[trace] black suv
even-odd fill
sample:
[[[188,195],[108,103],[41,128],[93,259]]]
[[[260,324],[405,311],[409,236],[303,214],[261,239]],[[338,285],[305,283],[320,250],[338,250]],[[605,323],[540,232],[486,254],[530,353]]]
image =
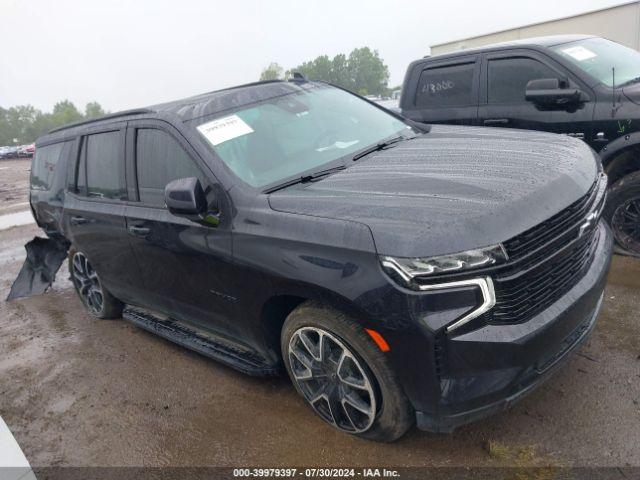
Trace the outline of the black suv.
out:
[[[599,153],[610,183],[610,193],[603,217],[611,225],[618,247],[626,253],[640,256],[640,53],[606,39],[582,35],[564,35],[521,40],[420,59],[410,64],[405,77],[400,106],[402,115],[421,122],[504,127],[538,130],[566,134],[583,140]]]
[[[322,419],[343,431],[378,440],[396,440],[417,420],[419,428],[442,432],[506,406],[543,380],[595,326],[613,246],[610,230],[600,219],[607,183],[598,157],[583,142],[561,135],[436,126],[431,131],[337,87],[299,80],[246,85],[140,110],[129,111],[54,131],[38,140],[31,181],[31,204],[38,223],[58,246],[69,247],[69,270],[80,298],[90,312],[101,319],[121,316],[137,325],[252,375],[271,375],[285,367],[298,391]]]

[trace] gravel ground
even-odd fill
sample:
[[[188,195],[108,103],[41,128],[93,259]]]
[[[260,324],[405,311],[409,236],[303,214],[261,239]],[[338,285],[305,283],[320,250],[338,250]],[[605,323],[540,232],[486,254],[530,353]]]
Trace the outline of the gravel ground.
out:
[[[10,427],[33,467],[64,466],[377,466],[640,466],[640,320],[640,260],[617,256],[614,260],[605,295],[604,309],[593,335],[554,377],[510,410],[442,436],[414,430],[395,444],[381,445],[344,435],[323,424],[299,399],[286,378],[252,379],[119,320],[102,322],[86,315],[68,280],[64,266],[52,290],[42,296],[0,304],[0,415]],[[40,231],[32,224],[0,231],[0,297],[5,298],[24,258],[21,246]],[[27,201],[23,192],[26,162],[0,162],[12,179],[0,170],[0,191],[9,199],[0,205],[0,214],[25,209],[14,204]]]
[[[29,209],[28,198],[29,176],[31,159],[12,159],[10,160],[0,160],[0,215],[3,215],[15,212]]]

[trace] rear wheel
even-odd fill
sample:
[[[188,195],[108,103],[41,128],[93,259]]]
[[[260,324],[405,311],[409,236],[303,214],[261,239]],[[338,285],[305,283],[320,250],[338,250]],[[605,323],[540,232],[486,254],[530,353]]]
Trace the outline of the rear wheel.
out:
[[[640,172],[635,172],[624,177],[614,184],[609,191],[607,203],[604,214],[605,218],[611,226],[618,249],[623,253],[640,257]]]
[[[389,366],[387,358],[364,331],[360,325],[343,313],[309,301],[295,309],[286,320],[282,330],[281,344],[284,361],[290,377],[296,389],[314,411],[326,422],[344,432],[377,441],[393,441],[401,437],[413,424],[414,412]]]
[[[77,293],[85,307],[91,315],[100,318],[105,319],[120,318],[122,313],[123,304],[104,288],[97,273],[93,268],[86,255],[82,252],[71,249],[69,256],[69,270],[75,288]]]

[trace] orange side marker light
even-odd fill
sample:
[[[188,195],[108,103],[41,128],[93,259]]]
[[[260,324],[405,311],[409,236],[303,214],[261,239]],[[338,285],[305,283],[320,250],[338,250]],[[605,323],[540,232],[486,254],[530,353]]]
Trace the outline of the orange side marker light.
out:
[[[389,345],[386,341],[381,335],[381,334],[374,330],[365,328],[365,330],[370,336],[380,349],[383,352],[387,352],[391,349]]]

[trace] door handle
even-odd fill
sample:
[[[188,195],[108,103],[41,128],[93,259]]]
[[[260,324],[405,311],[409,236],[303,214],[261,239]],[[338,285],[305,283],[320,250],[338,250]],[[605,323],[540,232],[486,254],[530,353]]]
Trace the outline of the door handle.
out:
[[[147,236],[150,232],[150,228],[144,227],[133,226],[129,226],[128,229],[129,233],[135,236],[139,236],[142,237]]]
[[[507,124],[509,123],[509,119],[505,118],[497,118],[495,119],[486,119],[483,121],[484,125],[502,125]]]
[[[79,216],[72,216],[70,220],[70,224],[73,225],[79,225],[83,224],[88,223],[88,220],[86,218]]]

